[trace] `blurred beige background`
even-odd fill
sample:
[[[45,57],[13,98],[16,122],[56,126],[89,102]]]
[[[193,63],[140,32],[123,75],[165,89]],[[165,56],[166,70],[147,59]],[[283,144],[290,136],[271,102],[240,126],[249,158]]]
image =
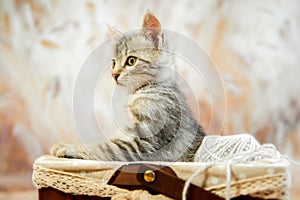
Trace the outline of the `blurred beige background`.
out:
[[[202,116],[195,116],[207,130],[209,126],[218,127],[224,121],[221,134],[226,135],[247,132],[253,135],[262,143],[274,143],[280,152],[300,161],[300,76],[300,1],[296,0],[255,0],[247,1],[231,0],[141,1],[110,1],[104,0],[98,1],[18,0],[0,0],[0,169],[0,199],[37,199],[31,181],[32,163],[38,156],[48,153],[51,146],[58,142],[79,143],[74,126],[72,107],[72,100],[74,85],[82,63],[94,48],[109,38],[106,27],[107,23],[126,31],[139,28],[144,12],[149,10],[160,19],[163,27],[177,32],[191,38],[205,49],[216,65],[224,82],[226,101],[216,100],[213,108],[208,93],[203,90],[196,93],[197,103]],[[296,199],[300,194],[297,190],[300,180],[299,176],[293,176],[292,199]],[[100,103],[96,107],[101,114],[100,121],[109,127],[105,121],[108,114]],[[183,76],[189,77],[191,71],[182,69]],[[218,117],[213,125],[210,120],[212,113]],[[217,111],[226,106],[226,115]],[[292,167],[293,173],[299,173],[300,169]],[[195,79],[194,85],[202,84]]]

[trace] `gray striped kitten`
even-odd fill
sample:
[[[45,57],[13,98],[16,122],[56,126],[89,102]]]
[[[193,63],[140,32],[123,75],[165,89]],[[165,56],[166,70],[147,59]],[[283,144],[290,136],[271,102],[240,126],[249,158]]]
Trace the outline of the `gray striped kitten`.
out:
[[[198,149],[205,135],[202,128],[192,116],[190,110],[187,105],[183,94],[179,89],[176,83],[175,76],[170,69],[174,64],[174,60],[171,54],[167,50],[167,45],[159,22],[151,13],[146,13],[144,17],[141,31],[137,33],[125,34],[118,34],[114,49],[114,57],[112,61],[112,76],[116,83],[128,91],[129,95],[128,109],[133,126],[128,128],[127,133],[128,139],[113,139],[108,143],[104,143],[94,146],[55,145],[51,150],[52,155],[60,157],[87,159],[93,159],[107,161],[193,161],[196,150]]]

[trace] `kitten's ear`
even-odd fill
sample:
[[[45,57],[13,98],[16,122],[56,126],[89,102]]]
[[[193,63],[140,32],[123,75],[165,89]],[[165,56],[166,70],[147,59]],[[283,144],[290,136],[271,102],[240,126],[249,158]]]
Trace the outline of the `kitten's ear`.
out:
[[[150,36],[157,44],[161,41],[163,41],[163,35],[160,22],[159,21],[154,15],[149,12],[147,12],[144,16],[143,20],[142,27],[144,34],[148,37]]]
[[[114,27],[110,26],[112,25],[107,24],[107,28],[110,36],[113,37],[121,36],[121,32]]]

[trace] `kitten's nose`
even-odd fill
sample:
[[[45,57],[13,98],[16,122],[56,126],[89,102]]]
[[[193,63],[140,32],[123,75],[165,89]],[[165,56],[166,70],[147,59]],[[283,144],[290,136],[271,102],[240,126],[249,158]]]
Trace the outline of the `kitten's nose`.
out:
[[[113,76],[112,77],[117,81],[117,80],[120,75],[121,74],[115,73],[111,75]]]

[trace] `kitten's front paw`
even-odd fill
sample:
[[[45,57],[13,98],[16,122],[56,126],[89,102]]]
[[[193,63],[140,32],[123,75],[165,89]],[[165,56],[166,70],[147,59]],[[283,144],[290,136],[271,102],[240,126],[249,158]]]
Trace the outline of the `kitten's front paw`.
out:
[[[68,158],[81,159],[96,159],[82,146],[71,145],[61,144],[57,144],[52,147],[50,151],[51,155],[58,157]]]
[[[69,145],[61,144],[57,144],[53,146],[50,151],[50,154],[57,157],[67,157],[67,150]]]

